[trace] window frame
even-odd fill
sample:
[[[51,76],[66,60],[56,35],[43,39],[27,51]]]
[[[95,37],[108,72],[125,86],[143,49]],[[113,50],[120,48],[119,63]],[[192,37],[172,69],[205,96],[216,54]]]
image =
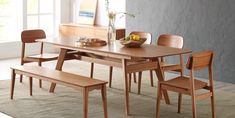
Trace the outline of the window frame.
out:
[[[28,25],[27,18],[29,16],[37,16],[38,26],[39,29],[40,27],[40,17],[44,15],[51,15],[53,18],[53,28],[52,26],[53,31],[52,32],[54,33],[49,35],[55,36],[57,34],[56,31],[56,23],[57,25],[56,20],[56,7],[57,5],[56,0],[53,0],[53,9],[52,13],[40,13],[40,7],[41,3],[40,5],[40,0],[38,0],[38,6],[37,13],[29,14],[26,12],[28,11],[27,8],[27,1],[29,0],[23,0],[23,20],[24,26],[23,24],[23,29],[28,29]]]
[[[58,35],[57,28],[58,28],[57,24],[58,25],[60,21],[60,13],[59,13],[61,8],[60,4],[61,0],[53,0],[53,11],[49,13],[40,13],[40,0],[36,1],[38,2],[38,10],[36,14],[28,14],[27,11],[27,1],[29,0],[17,0],[17,3],[18,1],[20,7],[17,9],[15,10],[20,10],[17,16],[20,20],[18,24],[20,24],[21,25],[17,25],[17,32],[14,32],[13,35],[17,36],[14,38],[8,38],[5,40],[0,40],[0,45],[1,43],[12,42],[19,42],[20,40],[20,31],[24,30],[29,29],[28,26],[27,17],[30,16],[37,16],[37,25],[39,29],[40,27],[40,22],[43,22],[39,20],[41,16],[49,15],[50,16],[53,18],[52,21],[52,31],[50,30],[52,34],[47,35],[50,36],[54,36]],[[1,17],[7,17],[5,15]],[[4,38],[5,37],[0,37],[0,38]]]

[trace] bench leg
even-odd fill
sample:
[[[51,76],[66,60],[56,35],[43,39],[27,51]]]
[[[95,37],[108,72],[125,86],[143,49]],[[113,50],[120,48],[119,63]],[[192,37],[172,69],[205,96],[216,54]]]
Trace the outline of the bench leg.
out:
[[[88,91],[89,93],[88,89],[84,88],[83,91],[83,118],[87,118],[88,116]]]
[[[104,113],[104,118],[108,118],[107,109],[107,103],[106,90],[106,85],[105,84],[103,85],[102,86],[101,92],[102,96],[103,107]]]
[[[12,100],[13,98],[14,90],[15,82],[15,78],[16,76],[14,68],[12,71],[12,75],[11,79],[12,77],[11,86],[11,96],[10,96]]]
[[[29,77],[29,81],[30,89],[30,96],[32,96],[32,86],[33,82],[32,77]]]

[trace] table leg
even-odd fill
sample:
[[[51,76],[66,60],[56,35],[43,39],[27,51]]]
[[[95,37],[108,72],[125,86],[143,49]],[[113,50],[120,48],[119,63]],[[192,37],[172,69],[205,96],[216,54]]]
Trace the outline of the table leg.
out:
[[[127,60],[126,59],[122,59],[122,65],[124,76],[124,86],[125,100],[125,109],[126,115],[129,115],[129,92],[128,89],[129,91],[128,86],[128,78],[127,73],[128,75],[126,67],[127,65]]]
[[[61,48],[57,63],[56,68],[56,70],[62,70],[62,68],[65,58],[66,55],[68,50],[66,49]],[[56,84],[55,83],[51,83],[50,90],[49,90],[51,93],[55,91],[54,90],[56,86]]]
[[[160,81],[164,81],[163,71],[161,67],[161,62],[160,64],[161,61],[159,57],[158,60],[157,69],[155,71],[159,82]],[[168,94],[166,90],[163,90],[162,92],[164,96],[166,104],[170,104],[170,102]]]

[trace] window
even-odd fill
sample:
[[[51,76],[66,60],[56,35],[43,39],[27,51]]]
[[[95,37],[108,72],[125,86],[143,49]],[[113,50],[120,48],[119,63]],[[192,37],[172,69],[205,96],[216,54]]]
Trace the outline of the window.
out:
[[[52,36],[56,35],[55,31],[56,25],[58,22],[56,17],[59,11],[59,7],[60,1],[58,0],[0,0],[0,42],[19,41],[20,39],[20,34],[23,29],[32,29],[39,28],[44,29],[47,35],[48,36]]]
[[[0,42],[10,41],[17,40],[18,37],[20,36],[19,31],[22,30],[22,9],[23,7],[19,5],[23,3],[22,2],[21,0],[0,0],[0,34]]]
[[[55,34],[55,0],[27,0],[27,12],[26,17],[27,15],[26,21],[27,25],[27,29],[41,28],[44,29],[47,34],[47,35],[52,36]]]

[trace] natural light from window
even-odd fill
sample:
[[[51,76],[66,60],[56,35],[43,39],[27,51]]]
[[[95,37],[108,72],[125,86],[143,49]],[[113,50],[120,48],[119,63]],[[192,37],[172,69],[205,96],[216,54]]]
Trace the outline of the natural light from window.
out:
[[[23,7],[19,4],[22,4],[22,1],[20,0],[0,0],[0,42],[10,41],[17,40],[17,37],[19,37],[19,31],[22,30],[23,25],[22,22],[22,11]]]
[[[33,29],[40,28],[46,31],[47,36],[53,36],[55,35],[56,19],[56,13],[59,12],[59,0],[0,0],[0,43],[2,42],[19,41],[21,32],[24,29]]]

